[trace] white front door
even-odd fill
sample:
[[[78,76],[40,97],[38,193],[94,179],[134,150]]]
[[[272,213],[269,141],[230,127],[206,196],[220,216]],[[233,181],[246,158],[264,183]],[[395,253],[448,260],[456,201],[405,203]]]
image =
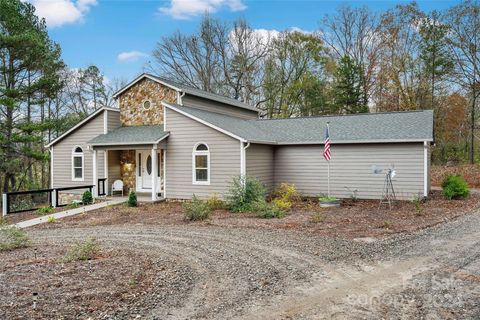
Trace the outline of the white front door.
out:
[[[151,152],[149,151],[142,151],[142,188],[145,189],[151,189],[152,187],[152,176],[153,172],[152,161]]]

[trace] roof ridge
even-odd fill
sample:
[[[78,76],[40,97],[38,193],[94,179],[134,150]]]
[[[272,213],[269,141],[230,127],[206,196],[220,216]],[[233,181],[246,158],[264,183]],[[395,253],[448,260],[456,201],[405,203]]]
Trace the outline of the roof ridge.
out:
[[[194,90],[196,90],[204,92],[208,94],[214,95],[218,97],[234,101],[238,103],[240,103],[247,107],[251,109],[256,109],[256,108],[240,100],[220,94],[202,89],[186,84],[181,83],[175,80],[161,76],[155,75],[149,73],[145,73],[148,75],[152,77],[156,78],[161,81],[168,82],[173,85],[182,88],[182,87]]]
[[[331,118],[336,118],[356,116],[371,116],[375,115],[396,114],[397,114],[420,113],[428,111],[434,111],[431,109],[425,109],[423,110],[418,110],[398,111],[376,112],[360,113],[352,114],[330,115],[308,116],[295,117],[283,118],[266,118],[250,120],[248,121],[266,121],[277,120],[279,121],[284,120],[307,119]]]

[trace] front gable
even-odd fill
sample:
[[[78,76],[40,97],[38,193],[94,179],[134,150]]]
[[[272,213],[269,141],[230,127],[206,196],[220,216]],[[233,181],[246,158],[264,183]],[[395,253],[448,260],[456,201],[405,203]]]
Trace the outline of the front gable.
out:
[[[145,77],[134,84],[118,96],[120,111],[120,119],[122,126],[160,125],[164,123],[164,112],[161,102],[164,101],[172,103],[176,103],[177,99],[177,91],[162,84]],[[145,108],[143,104],[147,101],[151,102],[149,108]]]

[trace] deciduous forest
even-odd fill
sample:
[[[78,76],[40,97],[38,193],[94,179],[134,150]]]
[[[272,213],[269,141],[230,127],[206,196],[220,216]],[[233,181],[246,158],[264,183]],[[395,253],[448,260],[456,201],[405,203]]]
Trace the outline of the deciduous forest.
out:
[[[480,89],[480,3],[468,0],[443,11],[423,12],[415,2],[393,6],[388,11],[378,12],[367,7],[339,6],[335,14],[318,17],[318,30],[287,29],[280,32],[254,28],[244,18],[231,22],[205,14],[193,35],[181,31],[152,41],[156,42],[152,61],[139,71],[151,72],[197,88],[239,99],[260,109],[262,117],[275,118],[433,109],[435,116],[435,145],[432,151],[433,164],[479,162],[478,112]],[[74,68],[63,63],[61,49],[50,37],[44,20],[37,17],[31,4],[17,0],[0,0],[0,183],[3,191],[39,188],[49,186],[49,152],[43,146],[99,107],[116,105],[111,95],[126,82],[116,79],[108,80],[96,65]]]

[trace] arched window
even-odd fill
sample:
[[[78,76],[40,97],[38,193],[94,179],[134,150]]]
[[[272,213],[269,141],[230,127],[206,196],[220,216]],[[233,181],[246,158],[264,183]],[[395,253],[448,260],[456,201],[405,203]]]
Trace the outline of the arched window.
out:
[[[206,184],[206,185],[210,184],[210,152],[208,146],[204,143],[197,143],[193,149],[192,158],[192,176],[193,184]]]
[[[72,151],[72,181],[84,181],[84,156],[83,149],[79,146],[75,146]]]

